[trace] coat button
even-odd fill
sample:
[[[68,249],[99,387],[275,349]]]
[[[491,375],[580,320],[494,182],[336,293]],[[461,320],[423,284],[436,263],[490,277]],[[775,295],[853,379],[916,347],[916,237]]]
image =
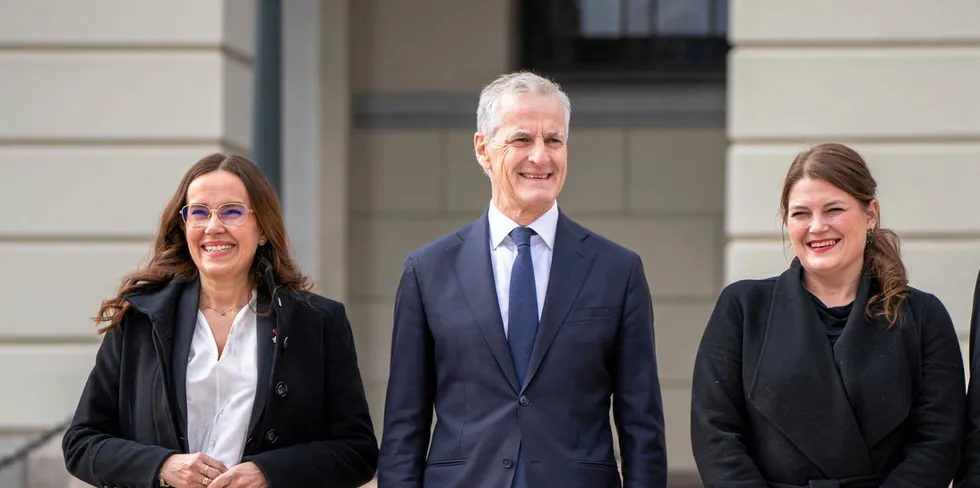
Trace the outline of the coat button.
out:
[[[284,338],[282,346],[284,348],[288,348],[289,341],[289,337],[288,336]]]
[[[278,440],[278,436],[275,430],[273,429],[268,431],[266,435],[266,439],[269,443],[274,444]]]
[[[521,395],[519,399],[519,403],[523,406],[527,406],[529,404],[529,400],[526,396],[522,395]]]
[[[288,393],[288,389],[287,385],[283,382],[278,382],[276,386],[276,395],[280,397],[280,398],[284,398],[287,394]]]
[[[513,466],[513,462],[509,459],[508,458],[504,458],[502,462],[503,467],[507,469],[509,469]]]
[[[255,442],[253,437],[248,437],[246,441],[246,446],[252,447],[251,446],[255,444],[253,443]]]

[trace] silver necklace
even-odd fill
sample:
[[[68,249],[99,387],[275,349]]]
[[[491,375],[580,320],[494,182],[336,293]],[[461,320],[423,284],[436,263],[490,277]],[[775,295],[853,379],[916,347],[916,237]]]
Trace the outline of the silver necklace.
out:
[[[205,305],[202,307],[218,312],[221,316],[225,316],[227,312],[229,312],[243,307],[248,303],[246,300],[246,302],[240,305],[230,308],[226,310],[221,310]]]

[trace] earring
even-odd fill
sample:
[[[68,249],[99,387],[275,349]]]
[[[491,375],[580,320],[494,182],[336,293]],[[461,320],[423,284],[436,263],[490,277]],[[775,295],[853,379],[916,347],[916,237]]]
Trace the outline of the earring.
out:
[[[874,240],[873,235],[873,229],[869,228],[867,230],[867,244],[869,245],[873,244]]]
[[[264,238],[260,238],[259,243],[260,246],[265,244],[266,243],[266,239]],[[869,228],[869,232],[870,234],[870,230]]]

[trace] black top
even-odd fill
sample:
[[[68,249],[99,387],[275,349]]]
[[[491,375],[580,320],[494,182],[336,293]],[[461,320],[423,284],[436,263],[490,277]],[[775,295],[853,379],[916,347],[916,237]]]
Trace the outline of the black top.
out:
[[[828,307],[819,299],[813,294],[808,292],[809,295],[816,308],[819,317],[821,321],[826,327],[826,332],[832,346],[834,346],[844,329],[852,308],[853,302],[840,306],[832,307]]]

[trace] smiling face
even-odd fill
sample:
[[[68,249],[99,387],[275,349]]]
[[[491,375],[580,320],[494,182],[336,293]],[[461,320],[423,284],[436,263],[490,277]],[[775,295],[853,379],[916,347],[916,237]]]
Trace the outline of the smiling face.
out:
[[[863,265],[868,229],[874,229],[877,223],[878,201],[873,199],[867,207],[845,191],[824,180],[809,178],[803,178],[795,183],[790,190],[788,197],[786,224],[791,243],[805,270],[809,273],[825,276],[859,276]]]
[[[481,133],[475,134],[474,143],[478,160],[491,180],[493,204],[503,213],[524,226],[521,220],[532,221],[552,207],[565,182],[567,159],[565,112],[564,107],[555,95],[536,93],[511,93],[500,97],[500,125],[491,139]]]
[[[254,213],[247,211],[243,224],[236,226],[230,226],[220,220],[217,211],[211,214],[200,226],[189,223],[184,224],[185,235],[191,256],[203,279],[217,281],[248,279],[248,273],[260,241],[264,240]],[[227,171],[217,170],[202,175],[193,180],[188,187],[185,204],[191,205],[200,204],[217,210],[222,205],[230,203],[238,203],[250,208],[249,197],[245,186],[239,177]]]

